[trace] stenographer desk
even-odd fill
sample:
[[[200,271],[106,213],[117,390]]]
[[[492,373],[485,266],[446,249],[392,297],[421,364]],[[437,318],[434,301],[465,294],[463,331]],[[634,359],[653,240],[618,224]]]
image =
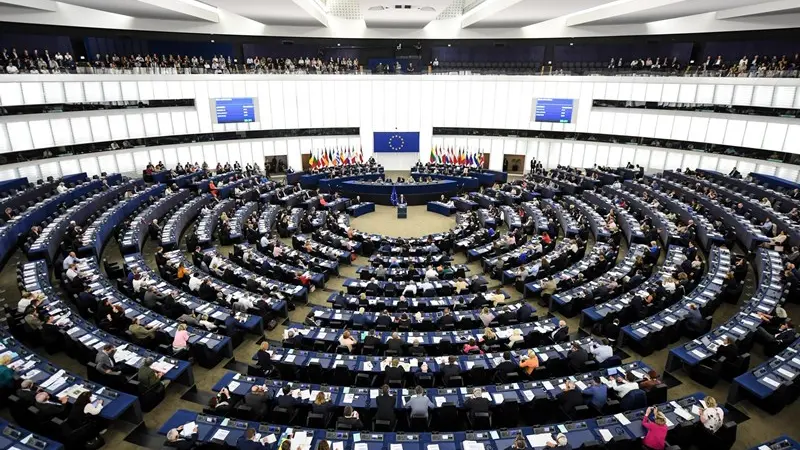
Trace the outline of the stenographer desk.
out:
[[[369,173],[345,176],[334,178],[324,178],[319,180],[319,190],[323,192],[329,192],[338,189],[341,184],[348,181],[357,181],[361,180],[366,181],[370,181],[383,180],[386,175],[382,172],[378,173]],[[302,187],[308,187],[305,185],[301,182]]]

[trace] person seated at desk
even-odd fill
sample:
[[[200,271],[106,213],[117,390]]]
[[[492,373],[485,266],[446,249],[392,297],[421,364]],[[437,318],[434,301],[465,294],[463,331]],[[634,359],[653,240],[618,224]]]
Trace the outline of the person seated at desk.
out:
[[[292,395],[292,387],[288,384],[283,386],[281,390],[281,394],[277,398],[277,407],[281,407],[286,409],[290,415],[294,413],[295,408],[298,403],[298,399]]]
[[[610,322],[605,324],[602,328],[602,335],[607,341],[609,345],[616,342],[619,337],[620,329],[620,320],[616,318]]]
[[[385,373],[384,382],[389,385],[392,381],[397,381],[402,382],[405,377],[405,369],[401,366],[398,358],[393,358],[389,364],[384,371]]]
[[[35,396],[35,405],[48,420],[53,417],[62,416],[67,410],[67,405],[69,400],[68,396],[65,395],[59,398],[57,402],[52,401],[49,393],[40,390]]]
[[[352,406],[349,405],[344,408],[344,416],[337,420],[336,428],[339,429],[341,425],[342,428],[350,430],[360,430],[364,428],[363,424],[360,419],[358,413],[354,410]]]
[[[522,334],[522,330],[518,328],[514,328],[512,332],[508,339],[509,339],[508,347],[511,348],[518,344],[521,345],[524,343],[524,337]]]
[[[378,420],[388,421],[393,424],[396,419],[395,410],[396,398],[391,394],[389,384],[385,384],[381,386],[378,396],[375,399],[376,408],[375,419]]]
[[[425,273],[425,281],[434,281],[439,279],[439,275],[437,271],[432,267],[434,266],[429,265]]]
[[[164,373],[155,370],[151,367],[155,361],[153,357],[146,357],[143,362],[142,366],[138,369],[137,380],[139,383],[139,392],[146,392],[153,388],[164,387],[169,384],[169,380],[162,380]]]
[[[478,347],[474,338],[470,338],[467,343],[464,344],[462,351],[465,354],[482,354],[485,352]]]
[[[438,325],[443,328],[447,326],[454,326],[456,322],[455,318],[452,314],[450,308],[445,308],[441,317],[437,321]]]
[[[232,410],[234,405],[233,404],[230,393],[227,388],[222,388],[219,393],[215,396],[209,399],[208,407],[212,410],[214,414],[222,416],[227,416]]]
[[[589,359],[588,352],[576,342],[572,342],[567,358],[568,365],[570,369],[577,373],[580,373],[583,366]]]
[[[700,332],[705,326],[706,322],[701,313],[697,305],[691,302],[688,306],[688,313],[685,318],[685,323],[688,330],[695,332]]]
[[[183,436],[182,433],[184,426],[182,425],[176,428],[169,430],[166,435],[167,439],[165,446],[175,448],[179,450],[189,450],[193,449],[197,446],[198,432],[199,428],[197,424],[195,424],[188,439]]]
[[[408,350],[409,355],[416,357],[422,357],[426,356],[426,352],[425,348],[420,345],[420,339],[414,339],[414,340],[411,346]]]
[[[724,423],[724,410],[718,406],[715,397],[708,396],[704,398],[705,408],[701,407],[699,412],[700,420],[706,430],[710,431],[711,433],[715,433]]]
[[[261,344],[260,348],[256,354],[257,362],[258,366],[262,371],[265,375],[269,375],[272,371],[274,367],[274,364],[272,360],[272,356],[269,351],[269,341],[265,341]]]
[[[547,448],[557,448],[563,450],[572,450],[573,447],[569,443],[567,438],[565,434],[559,433],[553,441],[548,441],[546,444]]]
[[[366,292],[378,292],[380,288],[380,286],[375,277],[372,277],[365,287]]]
[[[593,343],[590,347],[589,353],[591,353],[595,360],[599,363],[601,363],[613,356],[613,348],[609,345],[608,341],[604,339],[601,343]]]
[[[763,322],[762,321],[761,327],[770,332],[773,333],[777,332],[779,328],[787,319],[787,314],[784,308],[780,305],[776,305],[775,310],[773,315],[771,315],[761,312],[760,311],[756,312]]]
[[[97,370],[108,375],[118,375],[121,373],[116,367],[113,361],[112,357],[116,349],[113,344],[105,344],[102,348],[96,355],[95,362]]]
[[[522,367],[516,363],[512,360],[512,355],[510,351],[505,351],[502,355],[503,361],[498,364],[495,368],[497,374],[501,376],[501,377],[511,373],[518,373],[518,368]]]
[[[556,343],[563,342],[567,340],[569,335],[569,328],[564,320],[560,320],[556,329],[550,333],[550,337],[552,342]]]
[[[311,405],[311,412],[317,414],[322,414],[324,417],[325,424],[327,424],[333,411],[334,406],[324,392],[318,392],[314,399]]]
[[[375,349],[379,348],[381,344],[381,340],[376,335],[374,330],[369,330],[363,342],[363,347],[371,347]]]
[[[496,333],[490,328],[486,327],[479,341],[480,347],[485,351],[489,351],[492,346],[500,344],[500,340]]]
[[[403,346],[404,342],[399,336],[398,332],[392,332],[390,336],[386,342],[386,346],[387,350],[394,351],[399,355],[402,351]]]
[[[283,346],[289,348],[301,348],[302,346],[303,338],[302,334],[297,332],[294,330],[286,330],[286,336],[283,340]]]
[[[724,357],[729,362],[735,361],[739,355],[739,350],[737,345],[735,341],[729,336],[724,336],[723,342],[717,349],[716,353],[716,357]]]
[[[414,395],[406,403],[405,408],[410,410],[410,417],[423,417],[427,419],[429,414],[429,410],[435,408],[434,404],[426,394],[425,389],[420,386],[416,386],[414,390]]]
[[[236,447],[237,450],[254,450],[265,449],[269,447],[266,441],[266,436],[260,439],[256,439],[257,434],[255,428],[247,428],[242,436],[237,440]]]
[[[630,371],[627,371],[624,378],[618,376],[615,378],[609,380],[609,384],[607,386],[616,392],[618,398],[621,399],[631,391],[639,389],[639,385],[636,380],[636,376]]]
[[[594,407],[598,412],[602,412],[606,404],[608,387],[604,384],[602,382],[599,376],[594,376],[591,385],[582,391],[582,395],[587,396],[587,405]]]
[[[340,346],[347,347],[350,352],[352,353],[354,349],[358,342],[349,330],[345,330],[338,340]]]
[[[646,450],[662,450],[665,448],[668,429],[666,415],[655,407],[648,407],[642,419],[642,427],[646,429],[646,434],[642,440],[642,447]],[[652,412],[654,419],[650,418]]]
[[[138,340],[151,342],[150,340],[154,339],[156,335],[156,331],[155,330],[141,325],[139,318],[133,318],[131,324],[128,329],[132,336]]]
[[[190,336],[185,324],[179,324],[174,337],[172,345],[173,350],[175,353],[183,351],[188,350],[189,344],[189,340]]]
[[[244,402],[246,406],[250,407],[254,418],[258,420],[261,420],[266,417],[268,410],[270,399],[269,392],[265,386],[257,385],[251,387],[251,391],[244,396]]]
[[[403,296],[406,296],[412,298],[416,296],[417,292],[417,287],[415,283],[411,282],[405,286],[405,287],[402,293]]]
[[[472,396],[466,399],[464,403],[464,407],[472,418],[477,413],[482,413],[489,412],[491,404],[489,400],[483,396],[483,390],[477,386],[472,392]]]

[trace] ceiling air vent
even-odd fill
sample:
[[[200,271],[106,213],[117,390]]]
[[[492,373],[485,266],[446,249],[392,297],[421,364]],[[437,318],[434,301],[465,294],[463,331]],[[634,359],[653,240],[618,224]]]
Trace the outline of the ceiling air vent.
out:
[[[372,6],[368,8],[368,11],[383,11],[387,9],[388,9],[388,7],[377,5],[379,6]]]
[[[434,8],[430,6],[423,6],[425,7],[420,7],[419,10],[425,12],[434,12],[436,11],[435,8]]]

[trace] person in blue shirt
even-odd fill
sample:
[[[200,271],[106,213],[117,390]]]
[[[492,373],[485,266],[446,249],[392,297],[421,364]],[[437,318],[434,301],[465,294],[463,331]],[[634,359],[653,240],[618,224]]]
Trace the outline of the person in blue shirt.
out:
[[[519,264],[522,265],[526,264],[530,255],[530,250],[528,250],[523,252],[519,255],[518,260]]]
[[[587,405],[592,406],[599,411],[602,411],[605,405],[607,398],[607,386],[603,384],[599,377],[596,375],[593,379],[593,384],[581,392],[587,399]]]
[[[355,328],[362,329],[368,323],[368,319],[365,315],[365,308],[361,307],[357,313],[352,314],[352,321]]]

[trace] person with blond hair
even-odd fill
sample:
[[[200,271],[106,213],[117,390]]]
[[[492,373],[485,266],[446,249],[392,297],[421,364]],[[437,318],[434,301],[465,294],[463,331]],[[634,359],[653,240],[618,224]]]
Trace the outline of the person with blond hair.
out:
[[[347,347],[350,352],[353,352],[354,347],[357,343],[356,339],[352,336],[350,330],[345,330],[339,339],[339,345]]]
[[[708,396],[704,399],[705,407],[700,409],[700,421],[707,430],[714,433],[724,424],[724,410],[718,406],[715,397]]]
[[[529,349],[527,355],[523,356],[518,366],[523,369],[527,375],[531,375],[534,370],[539,367],[539,360],[537,356],[534,351]]]
[[[666,416],[655,407],[648,407],[642,419],[642,425],[646,430],[646,434],[642,441],[643,448],[649,450],[662,450],[665,448],[668,429],[666,422]],[[651,412],[654,413],[654,419],[650,419]]]
[[[184,324],[179,324],[172,344],[173,350],[176,352],[184,350],[188,348],[190,335],[187,330],[187,326]]]

